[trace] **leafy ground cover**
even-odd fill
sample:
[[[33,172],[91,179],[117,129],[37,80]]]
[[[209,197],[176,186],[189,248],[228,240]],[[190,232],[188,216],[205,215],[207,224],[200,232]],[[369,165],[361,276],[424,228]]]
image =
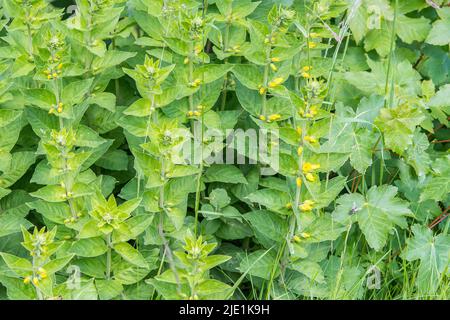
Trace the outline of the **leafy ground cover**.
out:
[[[37,0],[0,0],[0,298],[11,299],[448,299],[450,291],[449,270],[450,245],[449,226],[450,179],[449,136],[450,88],[449,79],[450,7],[445,0],[208,0],[78,0],[72,3]],[[229,141],[228,134],[237,129],[249,139]],[[259,137],[269,133],[267,141],[252,144],[252,133]],[[227,153],[246,161],[222,161]],[[185,148],[190,150],[188,162],[182,162]]]

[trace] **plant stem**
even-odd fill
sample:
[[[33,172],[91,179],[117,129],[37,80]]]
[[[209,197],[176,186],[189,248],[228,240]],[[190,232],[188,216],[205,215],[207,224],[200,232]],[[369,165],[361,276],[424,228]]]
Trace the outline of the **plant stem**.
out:
[[[106,237],[107,248],[106,263],[106,278],[108,281],[111,277],[111,233],[109,233]]]

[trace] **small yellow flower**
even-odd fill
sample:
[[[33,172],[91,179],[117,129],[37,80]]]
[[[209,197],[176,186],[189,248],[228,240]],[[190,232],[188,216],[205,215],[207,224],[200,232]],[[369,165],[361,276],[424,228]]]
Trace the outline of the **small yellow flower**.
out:
[[[31,282],[31,278],[32,277],[28,276],[24,278],[23,283],[25,284],[29,284]]]
[[[273,62],[279,62],[282,60],[280,58],[276,57],[272,57],[271,60]]]
[[[317,43],[313,42],[308,42],[308,48],[313,49],[317,47]]]
[[[292,239],[293,241],[297,243],[301,242],[301,238],[297,235],[294,235]]]
[[[188,117],[192,117],[194,114],[194,112],[192,111],[188,111],[187,114]]]
[[[296,131],[300,136],[302,133],[302,128],[301,127],[297,127],[296,130]]]
[[[61,70],[63,68],[63,64],[61,62],[57,67],[57,69]]]
[[[311,76],[308,72],[304,72],[300,75],[304,78],[307,79],[311,78]]]
[[[38,270],[39,276],[42,278],[40,279],[44,279],[48,277],[46,270],[42,268],[39,268]]]
[[[311,171],[316,170],[320,168],[320,165],[318,164],[313,164],[309,162],[304,162],[302,166],[302,169],[305,174]]]
[[[264,115],[260,115],[259,118],[261,121],[266,121],[266,117]]]
[[[280,119],[281,117],[281,115],[279,114],[273,114],[269,116],[268,119],[270,121],[276,121]]]
[[[288,209],[291,209],[292,207],[292,203],[288,202],[290,203],[287,203],[285,207]]]
[[[305,136],[304,139],[306,141],[312,144],[313,144],[318,142],[316,138],[313,136]]]
[[[39,279],[36,277],[35,276],[32,280],[32,281],[34,285],[38,285],[39,283]]]
[[[299,177],[296,178],[296,183],[297,187],[301,187],[302,183],[302,179]]]
[[[259,90],[259,94],[262,95],[264,95],[267,91],[268,90],[264,87],[260,86]]]
[[[317,181],[316,180],[316,176],[311,173],[307,173],[306,175],[306,179],[311,182]]]
[[[58,107],[57,110],[58,113],[60,113],[64,110],[63,109],[62,107]]]
[[[316,105],[312,105],[314,106],[311,106],[309,111],[311,115],[315,116],[316,114],[317,116],[318,111],[318,107]]]
[[[311,237],[311,234],[304,232],[303,231],[300,235],[302,238],[307,239]]]
[[[308,72],[312,70],[312,66],[304,66],[302,69],[303,72]]]
[[[301,145],[299,148],[298,146],[297,152],[298,156],[301,156],[303,152],[303,148]]]
[[[53,78],[57,78],[58,74],[57,76],[57,73],[54,72],[52,75]]]
[[[271,63],[270,66],[273,71],[276,72],[278,69],[275,64]]]
[[[53,77],[49,74],[47,77],[48,80],[51,80],[52,78]]]
[[[300,206],[299,204],[299,209],[302,211],[311,211],[313,208],[314,201],[310,200],[305,200]]]
[[[271,88],[274,88],[279,86],[280,85],[284,82],[284,79],[282,77],[278,77],[274,79],[267,85]]]

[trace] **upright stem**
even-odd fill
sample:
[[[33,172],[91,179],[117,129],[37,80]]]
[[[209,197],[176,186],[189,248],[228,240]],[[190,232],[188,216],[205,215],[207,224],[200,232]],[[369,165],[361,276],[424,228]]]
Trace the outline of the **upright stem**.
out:
[[[38,300],[44,300],[41,290],[35,285],[33,284],[35,288],[37,297],[38,297]],[[35,270],[37,269],[36,263],[36,259],[34,255],[32,261],[33,275],[33,279],[36,275],[36,274]]]
[[[111,233],[109,233],[106,237],[107,248],[106,263],[106,278],[108,281],[111,277]]]
[[[221,108],[219,109],[224,112],[226,105],[227,93],[228,75],[228,71],[225,76],[224,81],[222,92]],[[229,36],[230,26],[230,22],[227,21],[225,29],[224,42],[223,49],[223,53],[226,53],[228,48]],[[224,63],[227,64],[228,62],[228,58],[225,58]]]

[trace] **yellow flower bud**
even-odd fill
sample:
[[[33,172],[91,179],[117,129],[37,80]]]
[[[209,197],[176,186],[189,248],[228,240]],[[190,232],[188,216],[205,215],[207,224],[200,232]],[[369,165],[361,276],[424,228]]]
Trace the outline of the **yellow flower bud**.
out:
[[[308,71],[312,70],[312,66],[304,66],[302,69],[303,72],[310,72]]]
[[[296,183],[297,187],[301,187],[302,183],[302,179],[299,177],[296,178]]]
[[[311,237],[311,234],[304,232],[303,231],[300,235],[302,238],[307,239]]]
[[[312,49],[316,48],[317,47],[317,43],[313,42],[309,42],[308,45],[309,48]]]
[[[275,64],[271,63],[270,66],[273,71],[276,72],[278,69]]]
[[[57,110],[58,113],[60,113],[64,110],[63,109],[62,107],[58,107]]]
[[[268,86],[271,88],[273,88],[277,87],[283,83],[284,81],[284,79],[280,77],[278,77],[269,82]]]
[[[301,242],[301,238],[297,235],[294,235],[292,239],[293,241],[297,243]]]
[[[298,146],[297,152],[298,156],[301,156],[303,152],[303,148],[301,145],[299,148]]]
[[[25,284],[29,284],[31,282],[31,278],[32,277],[28,276],[24,278],[23,283]]]
[[[276,57],[272,57],[271,60],[273,62],[279,62],[282,60],[280,58]]]
[[[47,77],[48,80],[51,80],[52,78],[53,77],[49,74]]]
[[[288,209],[291,209],[292,207],[292,203],[287,203],[285,207]]]
[[[314,201],[310,200],[305,200],[300,206],[299,204],[299,209],[302,211],[311,211],[313,208]]]
[[[38,285],[39,283],[39,279],[36,277],[35,276],[32,280],[32,281],[34,285]]]
[[[264,95],[267,91],[267,89],[261,86],[259,89],[259,93],[260,95]]]
[[[313,144],[318,142],[316,138],[313,136],[305,136],[304,139],[306,141]]]
[[[302,133],[302,128],[301,127],[297,127],[296,130],[296,131],[300,136]]]
[[[316,181],[316,177],[311,173],[307,173],[306,175],[306,179],[311,182],[312,182]]]
[[[311,78],[311,75],[309,73],[305,72],[304,72],[300,75],[304,78],[307,79]]]
[[[61,70],[63,68],[63,64],[61,62],[57,67],[57,69]]]
[[[266,117],[264,115],[260,115],[259,118],[260,120],[265,121],[266,121]]]
[[[202,114],[198,111],[194,111],[193,114],[193,115],[197,117],[201,115]]]
[[[52,75],[53,78],[57,78],[58,74],[54,72]]]
[[[192,117],[194,113],[192,112],[194,111],[188,111],[187,114],[188,117]]]
[[[320,168],[320,165],[318,164],[313,164],[308,162],[304,162],[306,163],[303,163],[302,169],[305,174],[311,171],[316,170]]]
[[[281,117],[281,115],[279,114],[273,114],[268,117],[269,121],[276,121],[280,119]]]

